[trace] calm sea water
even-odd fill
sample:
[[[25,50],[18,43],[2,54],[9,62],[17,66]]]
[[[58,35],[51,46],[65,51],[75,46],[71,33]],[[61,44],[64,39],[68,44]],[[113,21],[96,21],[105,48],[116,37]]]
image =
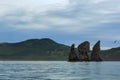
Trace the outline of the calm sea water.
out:
[[[74,63],[62,61],[55,61],[57,62],[51,61],[1,61],[0,64],[0,80],[120,80],[120,62],[78,62]]]

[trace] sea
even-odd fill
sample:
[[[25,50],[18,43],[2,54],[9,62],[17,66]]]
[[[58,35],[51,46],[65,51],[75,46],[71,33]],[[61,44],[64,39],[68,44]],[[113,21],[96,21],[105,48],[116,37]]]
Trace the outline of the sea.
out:
[[[76,62],[58,61],[0,61],[0,80],[120,80],[120,62]]]

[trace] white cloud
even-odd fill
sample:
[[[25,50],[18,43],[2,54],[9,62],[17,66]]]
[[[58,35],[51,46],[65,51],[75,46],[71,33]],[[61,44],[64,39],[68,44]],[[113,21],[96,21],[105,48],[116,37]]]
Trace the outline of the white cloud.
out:
[[[35,0],[25,0],[27,1],[22,0],[18,1],[19,0],[14,0],[11,4],[9,0],[5,1],[2,1],[0,6],[1,10],[0,12],[1,22],[4,22],[10,26],[14,28],[20,29],[35,30],[53,30],[62,31],[70,33],[80,33],[92,31],[93,29],[97,28],[106,23],[108,24],[114,22],[118,22],[120,21],[118,17],[120,16],[118,15],[114,15],[120,13],[120,9],[119,0],[88,0],[69,0],[69,4],[68,5],[68,0],[59,0],[53,1],[55,0],[49,0],[45,1],[41,0],[33,1]]]
[[[69,34],[72,39],[70,40],[69,39],[62,41],[70,44],[75,42],[77,45],[79,41],[89,40],[92,44],[98,40],[103,40],[100,42],[104,41],[104,44],[102,45],[102,49],[107,49],[112,48],[108,46],[116,47],[114,46],[119,46],[119,44],[114,44],[113,46],[113,41],[116,40],[120,41],[119,30],[120,32],[119,22],[120,24],[120,0],[12,0],[12,3],[11,0],[0,0],[0,25],[1,27],[0,32],[7,29],[9,32],[9,29],[13,30],[22,31],[27,31],[32,33],[31,31],[35,32],[39,31],[38,32],[46,31],[51,32],[51,33],[56,32],[56,36],[58,31],[64,38],[65,37],[63,34],[67,35]]]
[[[28,30],[48,30],[50,27],[40,24],[28,24],[24,25],[15,25],[17,26],[17,29]],[[16,28],[14,25],[10,25],[14,27],[12,28]],[[31,25],[32,25],[32,26],[31,27]]]

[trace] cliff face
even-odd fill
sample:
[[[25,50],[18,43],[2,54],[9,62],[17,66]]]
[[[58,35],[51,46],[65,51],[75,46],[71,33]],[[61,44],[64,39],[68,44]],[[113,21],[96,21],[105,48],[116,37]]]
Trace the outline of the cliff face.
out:
[[[87,41],[86,41],[82,43],[78,46],[78,49],[80,61],[89,61],[90,60],[89,55],[90,47],[90,43]]]
[[[78,61],[79,60],[75,52],[75,45],[73,43],[70,50],[69,59],[68,61]]]
[[[77,57],[77,55],[74,54],[74,60],[71,60],[71,61],[77,60],[77,61],[102,61],[101,57],[100,57],[100,53],[101,51],[100,51],[100,41],[99,41],[94,46],[92,51],[92,53],[90,53],[90,43],[88,41],[86,41],[82,43],[78,47],[79,56]],[[69,55],[73,55],[72,53],[75,53],[71,51],[72,53],[70,53]],[[72,48],[72,47],[71,48]],[[90,54],[89,53],[90,53]],[[73,58],[73,57],[72,58]],[[79,59],[78,59],[79,58]]]
[[[99,41],[94,45],[91,55],[91,61],[102,61],[101,57],[100,56],[100,41]]]

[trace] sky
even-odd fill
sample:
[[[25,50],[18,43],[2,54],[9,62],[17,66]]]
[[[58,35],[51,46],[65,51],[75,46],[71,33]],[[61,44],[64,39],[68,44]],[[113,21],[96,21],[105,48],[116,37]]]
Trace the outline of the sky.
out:
[[[120,0],[0,0],[0,41],[1,43],[6,42],[10,42],[10,43],[23,41],[29,39],[33,39],[40,38],[38,39],[45,38],[49,38],[59,43],[70,45],[73,43],[75,43],[77,47],[81,42],[88,41],[91,43],[91,47],[99,40],[101,41],[101,45],[102,49],[109,49],[113,47],[119,47],[120,45]],[[113,42],[116,41],[116,43]]]

